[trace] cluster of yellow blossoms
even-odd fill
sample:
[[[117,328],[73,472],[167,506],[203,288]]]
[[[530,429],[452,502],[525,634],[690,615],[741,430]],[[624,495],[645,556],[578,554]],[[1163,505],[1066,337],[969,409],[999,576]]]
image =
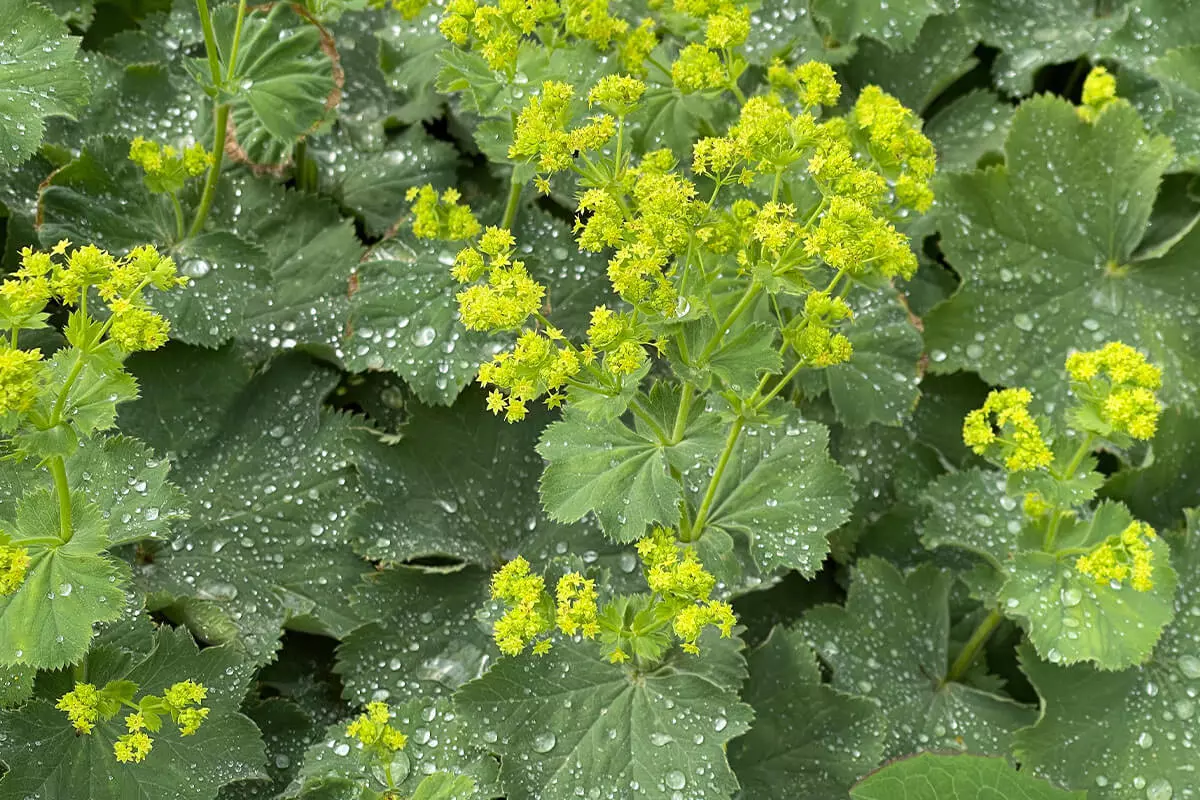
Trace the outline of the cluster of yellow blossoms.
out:
[[[513,259],[515,241],[509,231],[496,227],[489,227],[480,238],[477,249],[469,247],[459,252],[452,270],[453,277],[461,284],[470,284],[457,295],[462,322],[467,329],[485,331],[517,329],[539,309],[546,289],[530,276],[523,261]]]
[[[686,94],[707,90],[716,90],[736,87],[737,80],[746,67],[745,60],[734,51],[745,43],[750,31],[750,11],[748,7],[736,5],[725,0],[714,2],[707,0],[676,0],[674,7],[676,11],[704,20],[705,41],[689,44],[684,47],[671,67],[672,82],[679,91]]]
[[[0,533],[0,564],[0,596],[6,596],[15,593],[22,585],[31,562],[26,548],[10,544],[7,534]]]
[[[1007,470],[1014,472],[1038,469],[1049,465],[1054,459],[1038,424],[1027,409],[1033,397],[1029,390],[1017,388],[991,391],[981,408],[971,412],[966,416],[963,427],[963,440],[975,453],[1003,459]]]
[[[449,0],[440,23],[441,33],[456,46],[476,50],[491,69],[512,75],[515,71],[522,43],[541,29],[564,34],[593,43],[599,50],[608,51],[615,42],[619,45],[619,58],[623,64],[640,66],[657,43],[653,22],[646,18],[637,28],[610,13],[608,0],[500,0],[494,5],[468,0]]]
[[[201,144],[196,143],[180,152],[171,146],[163,146],[139,136],[134,139],[130,147],[129,158],[143,170],[145,183],[150,192],[173,194],[182,189],[188,179],[205,174],[213,162],[213,156]]]
[[[195,734],[209,714],[209,710],[201,705],[207,696],[207,689],[196,681],[186,680],[174,684],[165,690],[161,696],[145,695],[136,703],[132,702],[138,687],[130,681],[112,681],[101,690],[89,683],[75,683],[73,690],[59,698],[55,708],[66,713],[74,728],[81,734],[91,734],[98,722],[110,720],[124,705],[135,710],[124,717],[126,733],[117,738],[114,744],[114,755],[120,763],[142,762],[152,750],[153,741],[147,732],[156,733],[161,729],[163,716],[169,716],[177,726],[182,737]]]
[[[44,307],[52,299],[85,312],[88,291],[93,287],[108,306],[111,315],[105,329],[108,339],[124,352],[155,349],[166,342],[170,324],[149,308],[143,296],[146,287],[166,290],[185,284],[188,279],[178,277],[173,259],[160,254],[153,246],[137,247],[121,259],[91,245],[69,250],[70,242],[62,241],[48,253],[25,248],[21,253],[21,265],[17,272],[0,283],[0,325],[12,332],[0,346],[0,415],[27,411],[38,397],[44,366],[40,349],[20,350],[17,346],[18,331],[46,327]]]
[[[849,340],[835,329],[838,324],[853,317],[852,311],[842,298],[831,296],[825,291],[811,291],[805,299],[805,312],[783,331],[796,352],[805,363],[815,367],[827,367],[848,361],[852,353],[852,346]]]
[[[510,655],[519,654],[530,643],[550,630],[552,624],[549,613],[549,603],[545,589],[545,581],[541,576],[530,573],[530,565],[523,557],[519,556],[507,563],[493,575],[491,583],[491,597],[506,604],[507,609],[503,615],[494,625],[493,636],[501,652]],[[540,655],[549,651],[551,644],[547,638],[535,643],[534,652]]]
[[[1122,583],[1128,579],[1132,588],[1141,593],[1153,588],[1153,554],[1149,542],[1157,538],[1154,529],[1145,523],[1134,521],[1117,536],[1110,537],[1091,552],[1076,560],[1076,568],[1082,573],[1088,575],[1101,584],[1112,582]]]
[[[472,239],[480,233],[481,227],[468,205],[459,203],[461,195],[455,188],[448,189],[439,194],[430,183],[420,187],[411,187],[406,194],[406,200],[412,204],[413,232],[419,238],[453,241]]]
[[[693,548],[685,548],[681,554],[673,531],[663,528],[655,528],[651,534],[638,542],[637,550],[643,562],[647,582],[652,592],[662,599],[663,604],[672,621],[673,630],[685,651],[698,655],[697,639],[706,627],[712,626],[719,630],[723,637],[729,637],[736,620],[731,606],[727,602],[709,599],[716,583],[715,579],[700,563]]]
[[[379,756],[385,756],[403,749],[407,742],[407,736],[390,724],[391,714],[389,707],[386,703],[377,701],[366,704],[365,712],[348,723],[345,734],[360,743],[365,749],[372,751]]]
[[[1155,393],[1161,386],[1161,370],[1147,361],[1144,355],[1133,348],[1120,342],[1113,342],[1096,351],[1072,353],[1066,360],[1066,369],[1072,380],[1072,389],[1089,413],[1077,415],[1077,421],[1098,435],[1125,434],[1135,439],[1151,439],[1156,431],[1161,408]]]
[[[1102,110],[1117,101],[1115,77],[1102,66],[1095,66],[1086,78],[1082,89],[1081,104],[1076,110],[1080,118],[1088,122],[1094,122]]]

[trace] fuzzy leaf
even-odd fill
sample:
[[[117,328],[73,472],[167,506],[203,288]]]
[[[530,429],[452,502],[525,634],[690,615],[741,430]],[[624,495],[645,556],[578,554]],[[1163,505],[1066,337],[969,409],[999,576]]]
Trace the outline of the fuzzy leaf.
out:
[[[1126,104],[1112,105],[1093,125],[1080,120],[1071,105],[1049,96],[1026,101],[1016,113],[1006,145],[1006,165],[979,172],[948,176],[941,182],[943,247],[952,266],[963,274],[963,288],[926,318],[926,341],[934,370],[974,369],[992,383],[1029,385],[1047,401],[1066,395],[1060,367],[1070,349],[1117,339],[1144,349],[1165,374],[1164,400],[1192,404],[1200,384],[1200,366],[1187,342],[1200,334],[1200,319],[1193,313],[1190,299],[1196,251],[1200,250],[1200,231],[1194,231],[1163,256],[1139,262],[1129,259],[1145,231],[1160,178],[1172,155],[1169,141],[1145,134],[1139,116]]]
[[[1115,589],[1079,572],[1075,565],[1077,555],[1059,557],[1040,551],[1019,552],[1011,569],[1011,575],[1001,590],[1000,599],[1008,616],[1022,620],[1039,654],[1048,661],[1065,665],[1091,659],[1102,669],[1124,669],[1148,658],[1164,627],[1174,615],[1173,601],[1178,578],[1170,565],[1169,548],[1160,537],[1149,543],[1154,558],[1153,589],[1141,593],[1126,585]],[[1090,547],[1118,534],[1133,521],[1131,513],[1121,504],[1107,502],[1098,507],[1085,532],[1074,535],[1072,546]]]
[[[876,84],[917,112],[921,112],[952,83],[972,68],[976,62],[972,56],[977,39],[957,15],[930,16],[920,28],[920,33],[908,47],[893,49],[893,42],[882,43],[876,39],[862,39],[855,55],[845,67],[844,74],[856,93],[869,84]],[[939,152],[939,163],[943,155]]]
[[[873,768],[882,757],[883,721],[879,710],[867,699],[846,695],[822,683],[818,662],[800,632],[775,628],[766,642],[748,656],[750,677],[742,698],[755,709],[755,722],[749,733],[729,743],[729,759],[742,787],[742,797],[769,800],[823,800],[843,794],[856,778]]]
[[[289,6],[277,4],[263,16],[249,14],[244,22],[232,80],[231,115],[237,145],[251,163],[273,165],[286,160],[295,141],[316,129],[336,101],[334,67],[326,48],[332,51],[332,41],[324,31],[293,14]],[[224,5],[214,19],[221,51],[228,54],[232,46],[236,16],[234,7]]]
[[[190,519],[178,525],[176,539],[139,568],[139,576],[151,586],[187,602],[190,608],[233,627],[227,634],[240,640],[254,658],[265,659],[273,650],[284,621],[311,614],[317,629],[341,634],[358,624],[341,589],[369,567],[351,553],[347,541],[350,516],[361,500],[350,458],[350,419],[320,410],[319,403],[337,381],[337,374],[298,355],[279,359],[222,410],[209,438],[177,457],[173,478],[189,499]],[[128,416],[134,419],[168,409],[174,419],[194,418],[188,387],[151,381],[152,373],[142,376],[147,395],[156,399],[153,406],[132,405]],[[237,362],[227,353],[223,359],[209,359],[200,350],[190,380],[202,383],[221,380],[227,368],[237,373]],[[169,356],[179,361],[192,356],[178,350]]]
[[[537,450],[548,461],[540,485],[542,503],[550,517],[561,522],[576,522],[593,511],[607,535],[619,542],[629,542],[640,538],[651,524],[657,522],[673,527],[678,518],[679,486],[669,475],[665,448],[653,439],[632,430],[619,420],[596,422],[589,420],[581,413],[568,409],[563,419],[548,426],[542,434]]]
[[[743,49],[749,62],[759,66],[766,66],[776,57],[786,59],[789,55],[797,63],[809,60],[817,60],[832,64],[841,64],[852,56],[856,49],[854,43],[847,41],[838,42],[827,36],[811,12],[809,0],[765,0],[752,12],[750,34]]]
[[[945,682],[948,658],[950,576],[927,564],[904,576],[886,561],[870,558],[859,561],[845,607],[824,606],[809,610],[799,628],[833,673],[832,688],[867,696],[885,712],[888,726],[883,755],[892,758],[922,750],[964,751],[985,754],[1007,754],[1013,733],[1036,719],[1036,710],[958,682]]]
[[[890,764],[860,782],[850,792],[851,800],[981,800],[999,797],[1027,800],[1087,800],[1087,791],[1069,792],[1037,779],[1024,772],[1017,772],[1005,759],[997,757],[983,757],[967,754],[952,755],[925,753]]]
[[[13,168],[34,154],[42,140],[45,118],[52,116],[73,116],[88,99],[89,83],[75,58],[80,39],[68,35],[67,27],[42,5],[24,0],[0,0],[0,17],[4,22],[0,38],[0,169]]]
[[[872,0],[810,0],[810,7],[814,15],[828,23],[833,36],[840,42],[852,42],[860,36],[870,37],[898,50],[907,48],[915,43],[925,21],[930,15],[952,11],[956,4],[947,0],[901,0],[885,4]]]
[[[1020,501],[1006,495],[1006,477],[1000,472],[969,469],[943,475],[928,487],[922,499],[928,510],[922,529],[922,543],[928,548],[952,547],[973,553],[986,559],[999,573],[1008,574],[1015,568],[1011,560],[1019,548],[1026,520]]]
[[[1144,464],[1121,470],[1110,479],[1103,489],[1104,495],[1124,502],[1137,517],[1163,530],[1180,525],[1186,508],[1200,506],[1200,475],[1193,466],[1200,462],[1200,418],[1191,410],[1167,409],[1160,419],[1158,430],[1152,442],[1152,456]]]
[[[937,148],[937,168],[942,172],[959,171],[973,171],[985,155],[1002,153],[1014,112],[1010,105],[1002,103],[991,92],[976,90],[956,99],[932,117],[923,130]]]
[[[345,695],[361,705],[383,694],[394,699],[436,695],[455,688],[481,675],[486,664],[495,657],[489,626],[476,621],[476,615],[489,598],[489,573],[473,566],[446,575],[405,567],[398,567],[369,574],[364,585],[356,589],[352,602],[359,615],[372,621],[349,634],[339,648],[336,671],[341,676]]]
[[[1076,789],[1086,790],[1092,800],[1115,800],[1136,795],[1153,799],[1184,797],[1196,788],[1195,760],[1197,695],[1200,690],[1200,612],[1200,539],[1195,512],[1189,512],[1189,530],[1185,537],[1172,543],[1174,562],[1181,577],[1181,588],[1175,599],[1175,621],[1167,627],[1149,662],[1120,672],[1102,671],[1088,665],[1057,666],[1038,659],[1029,645],[1021,647],[1022,667],[1042,698],[1044,712],[1037,724],[1016,736],[1016,757],[1034,773]]]
[[[829,550],[827,535],[848,520],[854,493],[847,475],[828,455],[828,430],[818,423],[789,419],[782,429],[755,425],[742,433],[716,493],[702,540],[713,533],[709,528],[731,536],[737,534],[747,538],[754,561],[764,572],[787,566],[809,576],[816,572]],[[692,493],[698,498],[708,484],[709,470],[699,469],[686,476]]]
[[[674,661],[638,676],[599,657],[594,645],[563,642],[542,657],[517,657],[500,659],[482,678],[462,686],[455,698],[467,722],[488,740],[495,736],[494,750],[502,759],[501,780],[511,800],[570,800],[580,791],[618,796],[634,787],[645,800],[668,800],[677,794],[689,800],[729,797],[738,785],[725,760],[724,743],[748,730],[752,709],[738,701],[736,690],[746,672],[737,641],[704,639],[702,657],[679,655]],[[713,661],[726,665],[720,673]]]
[[[122,765],[115,762],[113,743],[125,730],[123,713],[97,725],[92,735],[78,735],[63,712],[53,708],[53,700],[39,699],[19,709],[0,712],[0,732],[11,745],[4,756],[10,771],[0,780],[0,799],[13,800],[34,796],[48,800],[74,800],[82,796],[100,800],[161,800],[165,786],[178,800],[213,800],[221,786],[233,781],[259,777],[265,753],[256,726],[238,711],[250,677],[249,665],[229,647],[207,648],[200,652],[186,630],[159,629],[149,654],[133,659],[127,656],[103,670],[98,662],[90,667],[89,677],[95,680],[131,680],[144,692],[159,694],[177,681],[192,679],[209,689],[204,704],[211,712],[194,735],[182,738],[169,720],[153,736],[153,748],[142,764]]]

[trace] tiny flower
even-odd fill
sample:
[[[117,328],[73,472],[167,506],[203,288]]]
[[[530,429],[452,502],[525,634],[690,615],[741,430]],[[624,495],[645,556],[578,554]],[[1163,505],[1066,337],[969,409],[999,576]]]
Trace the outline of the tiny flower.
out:
[[[139,763],[145,760],[152,748],[152,740],[147,734],[141,731],[124,734],[116,740],[113,747],[115,756],[118,762],[125,763]]]
[[[963,441],[978,455],[986,455],[994,444],[1000,444],[996,454],[1005,459],[1005,467],[1012,472],[1034,470],[1048,466],[1053,458],[1037,423],[1027,409],[1033,396],[1025,389],[994,390],[989,394],[983,407],[969,413],[963,422]]]
[[[72,690],[60,697],[56,704],[55,708],[66,713],[71,723],[78,732],[86,734],[91,734],[100,716],[101,695],[97,687],[89,683],[76,683]]]
[[[13,594],[21,587],[24,582],[28,568],[31,562],[26,548],[8,544],[0,545],[0,596],[5,596]]]

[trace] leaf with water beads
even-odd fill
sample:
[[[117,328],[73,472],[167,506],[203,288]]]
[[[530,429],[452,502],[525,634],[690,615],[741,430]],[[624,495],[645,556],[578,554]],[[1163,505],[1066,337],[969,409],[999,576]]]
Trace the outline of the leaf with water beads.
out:
[[[995,155],[998,159],[1008,134],[1013,114],[1013,106],[1002,102],[991,91],[975,90],[956,99],[936,113],[925,125],[924,132],[934,144],[937,152],[937,167],[940,172],[975,170],[984,156]]]
[[[819,665],[801,632],[776,627],[765,642],[749,655],[750,678],[742,697],[755,709],[755,722],[749,733],[729,743],[729,758],[742,789],[742,796],[756,800],[823,800],[843,794],[855,779],[874,767],[882,757],[883,716],[869,700],[844,694],[822,683]]]
[[[1033,549],[1017,554],[999,598],[1007,615],[1022,620],[1040,656],[1050,661],[1065,665],[1090,659],[1102,669],[1123,669],[1146,660],[1164,628],[1174,615],[1173,600],[1178,579],[1170,564],[1169,548],[1160,536],[1148,543],[1153,557],[1153,587],[1148,591],[1136,591],[1127,584],[1100,584],[1074,566],[1079,554],[1060,557]],[[1092,519],[1060,533],[1056,546],[1091,548],[1120,533],[1134,521],[1124,505],[1108,502],[1099,505]]]
[[[402,566],[370,574],[354,592],[353,605],[360,615],[371,622],[351,632],[338,649],[336,672],[341,676],[346,697],[358,705],[381,699],[390,701],[446,693],[481,675],[487,663],[496,657],[490,626],[475,619],[479,611],[489,599],[489,573],[473,566],[447,574]]]
[[[510,800],[571,800],[580,792],[652,800],[712,800],[730,797],[738,785],[725,760],[724,744],[747,730],[752,714],[750,708],[738,701],[737,690],[746,674],[739,641],[706,636],[700,641],[701,657],[675,653],[664,665],[642,671],[610,664],[593,645],[561,642],[546,655],[500,659],[484,676],[460,688],[455,703],[471,727],[482,731],[502,760],[501,781]]]
[[[1200,312],[1193,300],[1193,267],[1200,244],[1200,231],[1192,231],[1163,256],[1140,261],[1130,259],[1146,229],[1159,181],[1172,155],[1168,139],[1147,135],[1137,114],[1126,104],[1113,104],[1092,124],[1080,120],[1073,107],[1060,99],[1039,96],[1018,108],[1006,145],[1006,165],[972,173],[943,176],[940,189],[942,246],[951,265],[964,276],[958,293],[926,317],[926,339],[934,372],[975,369],[989,382],[1030,387],[1043,402],[1062,401],[1066,387],[1059,370],[1068,352],[1092,342],[1119,340],[1143,349],[1165,374],[1163,397],[1168,403],[1192,404],[1200,386],[1200,369],[1189,342],[1200,335]]]
[[[978,756],[967,754],[936,754],[927,752],[891,763],[864,779],[850,791],[851,800],[974,800],[987,800],[998,797],[1026,800],[1087,800],[1087,791],[1070,792],[1016,770],[1004,758]]]
[[[23,0],[0,0],[0,19],[4,20],[4,31],[0,36],[0,168],[8,169],[16,166],[31,156],[41,144],[45,117],[72,116],[87,101],[89,86],[83,72],[75,60],[80,38],[68,36],[67,28],[49,11],[41,5]]]
[[[1162,414],[1155,437],[1151,443],[1152,457],[1120,470],[1109,479],[1102,491],[1103,496],[1124,502],[1138,519],[1144,520],[1158,529],[1168,529],[1180,526],[1186,508],[1200,506],[1200,472],[1196,469],[1200,461],[1200,416],[1191,410],[1167,408]]]
[[[1006,755],[1014,732],[1035,720],[1037,712],[1012,700],[946,679],[950,628],[948,601],[952,578],[931,565],[924,565],[905,576],[882,559],[870,558],[859,561],[845,607],[824,606],[809,610],[799,628],[833,673],[832,688],[865,696],[886,712],[888,727],[883,756],[891,758],[922,750],[944,750]]]
[[[972,553],[986,560],[999,575],[1008,575],[1013,569],[1013,556],[1022,548],[1022,533],[1027,523],[1020,499],[1009,496],[1006,491],[1006,478],[1003,473],[973,468],[944,475],[932,483],[923,494],[922,501],[928,510],[922,528],[922,544],[931,549],[950,547]]]
[[[76,800],[82,796],[98,800],[161,800],[165,786],[177,800],[212,800],[224,784],[260,776],[265,751],[255,725],[238,711],[250,680],[251,666],[230,647],[210,647],[200,651],[186,630],[161,628],[154,635],[152,650],[144,654],[131,654],[107,647],[88,660],[87,679],[101,686],[109,680],[132,680],[145,692],[159,694],[177,681],[194,680],[209,689],[203,704],[210,712],[194,735],[182,738],[169,722],[154,737],[153,748],[142,764],[122,766],[114,761],[113,742],[125,732],[124,713],[97,724],[91,735],[78,735],[63,712],[53,707],[57,695],[40,697],[19,709],[0,712],[0,737],[10,745],[4,758],[10,771],[0,780],[0,799],[13,800],[36,796],[42,800]],[[62,693],[71,687],[65,682]]]
[[[321,410],[320,403],[337,382],[337,373],[296,354],[276,361],[221,410],[209,439],[178,455],[172,477],[189,498],[190,519],[177,525],[177,537],[138,566],[138,574],[147,585],[218,615],[255,658],[265,660],[274,649],[284,621],[303,617],[307,627],[341,634],[358,624],[342,588],[369,567],[352,553],[348,543],[349,519],[362,500],[351,459],[351,419]],[[145,375],[142,384],[153,404],[132,404],[127,417],[168,413],[174,418],[187,420],[199,412],[192,407],[189,385],[151,380],[151,376],[169,379],[169,370]],[[190,358],[216,375],[239,369],[236,357],[229,353],[213,361],[202,351],[176,351],[163,355],[179,362]]]
[[[418,697],[392,707],[393,716],[388,724],[408,736],[406,747],[396,753],[391,765],[392,776],[402,797],[410,796],[428,775],[438,772],[467,776],[475,780],[477,787],[476,797],[485,798],[502,796],[497,781],[499,770],[496,760],[487,752],[497,734],[471,725],[469,719],[447,700]],[[359,744],[345,735],[345,721],[330,726],[325,735],[307,749],[301,770],[284,796],[308,798],[306,792],[328,781],[345,781],[356,787],[365,787],[380,793],[386,788],[382,769],[363,759],[358,750]]]
[[[956,4],[950,0],[894,0],[882,3],[877,0],[810,0],[810,7],[813,14],[828,24],[835,39],[846,44],[861,36],[870,37],[898,50],[907,48],[915,43],[926,19],[935,14],[953,11]]]
[[[872,423],[899,426],[911,416],[920,395],[920,361],[922,354],[922,340],[913,318],[899,297],[891,293],[859,292],[850,303],[855,316],[843,331],[853,348],[849,361],[821,369],[801,373],[803,386],[827,389],[840,421],[851,427],[861,427]]]
[[[50,247],[61,239],[97,245],[118,254],[151,242],[164,247],[176,239],[175,224],[169,201],[163,195],[152,195],[145,187],[138,167],[128,159],[128,142],[110,137],[88,141],[78,157],[49,177],[38,203],[42,221],[39,232],[43,246]],[[172,323],[171,337],[192,344],[215,347],[242,330],[246,311],[268,276],[258,268],[267,261],[263,249],[228,231],[205,233],[180,244],[173,254],[181,274],[190,278],[189,286],[166,293],[151,292],[149,299]]]
[[[746,537],[755,564],[765,573],[783,566],[810,576],[817,571],[829,550],[827,535],[847,521],[854,494],[849,478],[828,454],[828,429],[821,424],[792,417],[780,428],[763,425],[748,425],[735,448],[713,499],[707,526],[728,536]],[[698,503],[709,482],[711,471],[700,465],[684,476],[689,490]],[[709,534],[707,527],[701,538]]]
[[[1175,565],[1182,580],[1175,602],[1175,619],[1166,629],[1149,662],[1120,672],[1101,671],[1089,665],[1058,666],[1039,659],[1028,645],[1021,648],[1022,668],[1042,697],[1043,715],[1036,725],[1016,735],[1016,757],[1034,773],[1087,792],[1093,800],[1114,800],[1135,797],[1151,800],[1176,800],[1194,795],[1197,789],[1196,752],[1200,739],[1196,715],[1200,699],[1200,542],[1195,511],[1189,511],[1189,529],[1186,535],[1171,542]]]

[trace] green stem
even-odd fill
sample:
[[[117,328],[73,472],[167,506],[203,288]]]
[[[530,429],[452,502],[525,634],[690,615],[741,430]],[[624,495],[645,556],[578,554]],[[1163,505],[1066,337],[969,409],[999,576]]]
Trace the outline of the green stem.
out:
[[[692,525],[691,538],[684,541],[693,541],[701,535],[718,488],[729,461],[736,446],[745,424],[745,418],[740,416],[732,424],[723,449],[696,514]]]
[[[201,23],[210,73],[214,88],[219,87],[221,80],[219,53],[216,42],[214,29],[206,0],[195,0]]]
[[[660,444],[667,445],[669,442],[668,436],[659,423],[652,417],[639,400],[635,399],[630,403],[630,408],[633,413],[649,427],[658,439]]]
[[[510,183],[510,190],[500,228],[511,230],[512,223],[514,223],[523,187],[523,183],[517,181],[515,170]]]
[[[680,401],[670,439],[671,444],[678,444],[683,438],[688,418],[691,411],[694,390],[691,382],[684,382],[681,391]]]
[[[1059,477],[1063,480],[1070,480],[1078,469],[1086,455],[1090,452],[1096,438],[1094,434],[1088,433],[1063,472]],[[1056,505],[1052,510],[1050,520],[1043,542],[1043,552],[1053,552],[1053,547],[1063,516],[1060,507]]]
[[[69,484],[66,473],[64,459],[60,456],[53,456],[49,463],[49,468],[54,481],[58,503],[60,519],[60,538],[62,543],[69,542],[73,536],[72,513],[72,508]]]
[[[232,81],[236,66],[240,42],[246,10],[246,0],[240,0],[237,13],[232,43],[226,70],[225,82],[228,83]]]
[[[185,223],[183,211],[176,193],[172,191],[169,195],[172,202],[176,224],[176,241],[183,241],[185,234]]]
[[[215,131],[212,151],[213,161],[209,169],[196,215],[188,234],[188,238],[193,238],[201,232],[215,198],[215,194],[221,171],[229,112],[229,105],[221,105],[216,108],[214,124]]]
[[[756,410],[762,407],[777,395],[781,391],[788,386],[791,382],[806,365],[805,361],[801,359],[789,370],[767,394],[762,396],[750,406],[752,410]]]
[[[1002,620],[1003,616],[1000,611],[994,609],[978,625],[950,667],[943,684],[960,680],[964,675]]]
[[[307,154],[307,139],[301,139],[296,144],[293,155],[293,176],[298,190],[309,192],[314,192],[317,187],[310,185],[309,176],[309,158]]]
[[[714,352],[737,319],[747,310],[757,297],[760,286],[756,281],[751,281],[738,302],[718,330],[705,346],[697,358],[701,363],[705,360]]]
[[[776,171],[772,189],[771,200],[773,203],[777,201],[778,196],[782,183],[783,170],[781,169]]]

